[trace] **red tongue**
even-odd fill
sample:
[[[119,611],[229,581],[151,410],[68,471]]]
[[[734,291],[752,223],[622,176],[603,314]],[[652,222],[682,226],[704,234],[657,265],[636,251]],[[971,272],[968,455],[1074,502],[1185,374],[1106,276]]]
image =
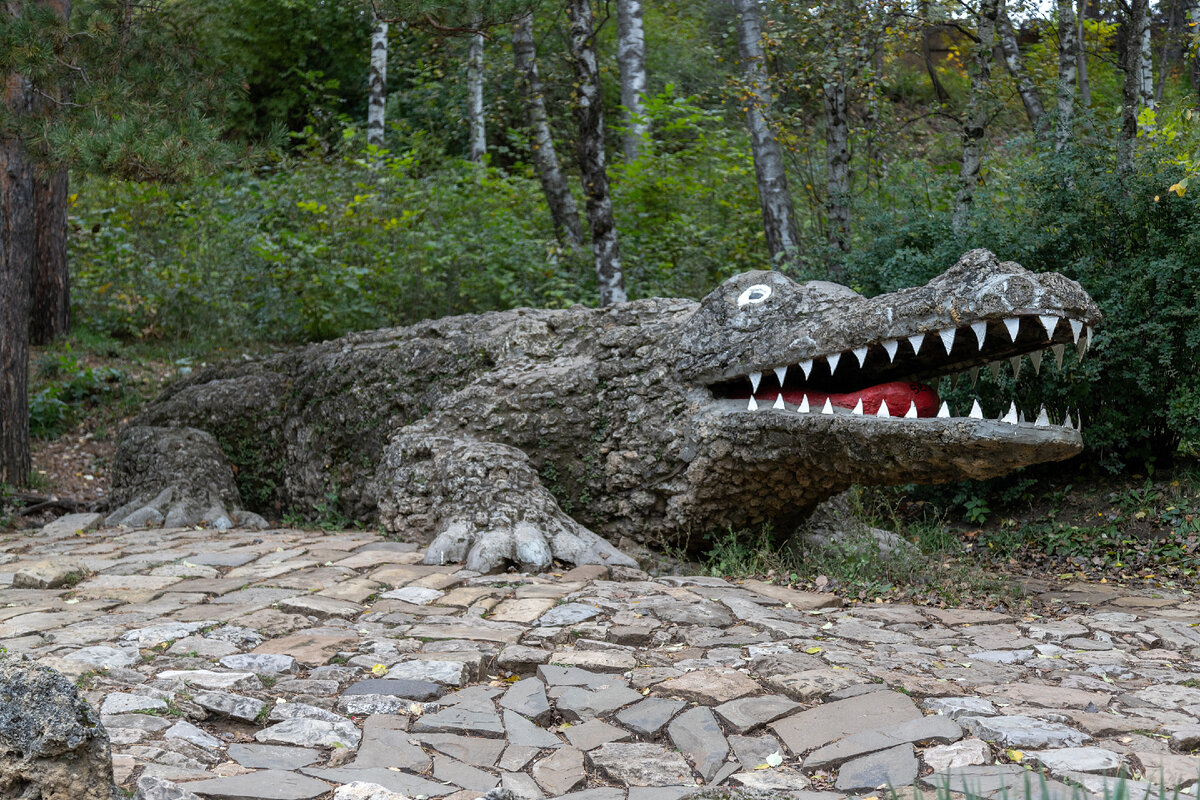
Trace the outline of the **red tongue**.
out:
[[[798,406],[807,395],[811,411],[819,411],[828,399],[835,406],[853,410],[861,398],[865,415],[877,414],[882,400],[886,402],[890,416],[903,416],[915,402],[918,417],[936,417],[940,404],[937,392],[929,386],[916,383],[890,382],[869,387],[860,391],[840,394],[829,394],[811,390],[798,390],[784,389],[783,396],[784,401]],[[773,403],[779,392],[764,392],[755,399],[760,403]]]

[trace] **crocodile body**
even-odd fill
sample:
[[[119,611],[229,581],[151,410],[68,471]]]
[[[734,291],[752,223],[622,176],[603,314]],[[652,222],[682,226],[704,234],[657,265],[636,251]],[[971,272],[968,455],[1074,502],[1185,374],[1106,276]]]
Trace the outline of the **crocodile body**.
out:
[[[755,272],[732,277],[701,301],[650,298],[602,309],[517,310],[444,318],[407,327],[359,333],[268,357],[210,368],[171,387],[122,433],[115,464],[113,524],[260,524],[254,513],[330,508],[426,545],[432,561],[461,560],[482,572],[513,563],[532,569],[552,561],[629,563],[609,542],[621,539],[678,546],[715,530],[770,522],[783,531],[802,521],[818,503],[853,484],[889,484],[991,477],[1031,463],[1068,458],[1081,451],[1080,433],[1069,425],[947,416],[926,384],[938,376],[1048,348],[1085,347],[1101,314],[1079,285],[1054,273],[1036,274],[973,250],[929,285],[868,299],[829,282],[796,283],[778,272]]]

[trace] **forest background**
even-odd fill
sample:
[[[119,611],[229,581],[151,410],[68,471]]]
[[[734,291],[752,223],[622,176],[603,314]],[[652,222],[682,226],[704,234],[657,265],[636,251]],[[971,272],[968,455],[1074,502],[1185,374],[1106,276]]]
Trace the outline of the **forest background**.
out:
[[[980,376],[978,386],[940,387],[957,410],[978,395],[988,416],[1002,415],[1014,393],[1023,408],[1083,419],[1088,453],[1071,468],[1140,475],[1193,458],[1200,443],[1200,184],[1200,73],[1196,0],[1061,0],[1052,6],[990,0],[767,2],[724,0],[403,3],[315,0],[25,0],[0,11],[0,71],[8,75],[4,147],[24,147],[33,186],[47,187],[33,230],[64,230],[67,268],[39,255],[32,276],[34,342],[59,338],[70,324],[73,333],[35,356],[26,413],[36,437],[68,431],[86,406],[120,390],[121,368],[90,366],[88,354],[164,360],[187,372],[192,362],[438,316],[520,306],[557,306],[660,295],[700,297],[729,274],[776,267],[800,279],[835,279],[869,295],[922,283],[977,246],[1033,269],[1059,271],[1083,283],[1107,315],[1087,360]],[[39,332],[38,273],[60,269],[58,322]],[[0,314],[12,309],[14,214],[8,208],[0,268]],[[983,487],[943,494],[969,514]],[[17,427],[10,397],[0,435],[6,441]],[[15,350],[10,316],[0,355]],[[24,79],[24,106],[14,103],[14,79]],[[5,480],[20,486],[27,476],[10,466]]]

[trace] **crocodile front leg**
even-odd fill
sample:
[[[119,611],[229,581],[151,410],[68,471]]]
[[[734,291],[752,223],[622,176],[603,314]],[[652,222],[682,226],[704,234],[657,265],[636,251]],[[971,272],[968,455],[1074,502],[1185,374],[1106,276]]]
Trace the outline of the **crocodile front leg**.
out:
[[[389,443],[372,486],[384,528],[403,537],[429,543],[425,563],[465,562],[467,568],[481,572],[497,571],[512,563],[529,572],[549,569],[553,559],[568,563],[637,566],[635,561],[563,512],[522,451],[509,446],[471,438],[433,435],[412,428],[402,431]]]

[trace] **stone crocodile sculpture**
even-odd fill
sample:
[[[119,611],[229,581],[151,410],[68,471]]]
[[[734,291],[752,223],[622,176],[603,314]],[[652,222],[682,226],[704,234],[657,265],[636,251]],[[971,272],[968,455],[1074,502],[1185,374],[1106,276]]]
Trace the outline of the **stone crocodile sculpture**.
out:
[[[631,560],[610,543],[625,537],[652,545],[697,543],[713,531],[772,523],[779,532],[795,528],[819,503],[853,484],[936,482],[995,476],[1032,463],[1070,458],[1082,449],[1081,435],[1068,419],[1053,425],[1044,412],[1029,423],[1014,410],[999,420],[951,415],[929,384],[945,375],[1028,354],[1035,362],[1074,343],[1082,354],[1102,314],[1078,284],[1055,273],[1036,274],[977,249],[927,285],[869,298],[827,281],[798,284],[779,272],[750,272],[729,279],[702,300],[646,299],[602,309],[515,310],[437,319],[406,327],[364,332],[266,357],[209,368],[170,387],[122,432],[114,462],[111,525],[262,525],[262,514],[326,512],[380,524],[398,537],[429,545],[428,561],[464,561],[470,569],[545,568],[552,562],[628,564]]]

